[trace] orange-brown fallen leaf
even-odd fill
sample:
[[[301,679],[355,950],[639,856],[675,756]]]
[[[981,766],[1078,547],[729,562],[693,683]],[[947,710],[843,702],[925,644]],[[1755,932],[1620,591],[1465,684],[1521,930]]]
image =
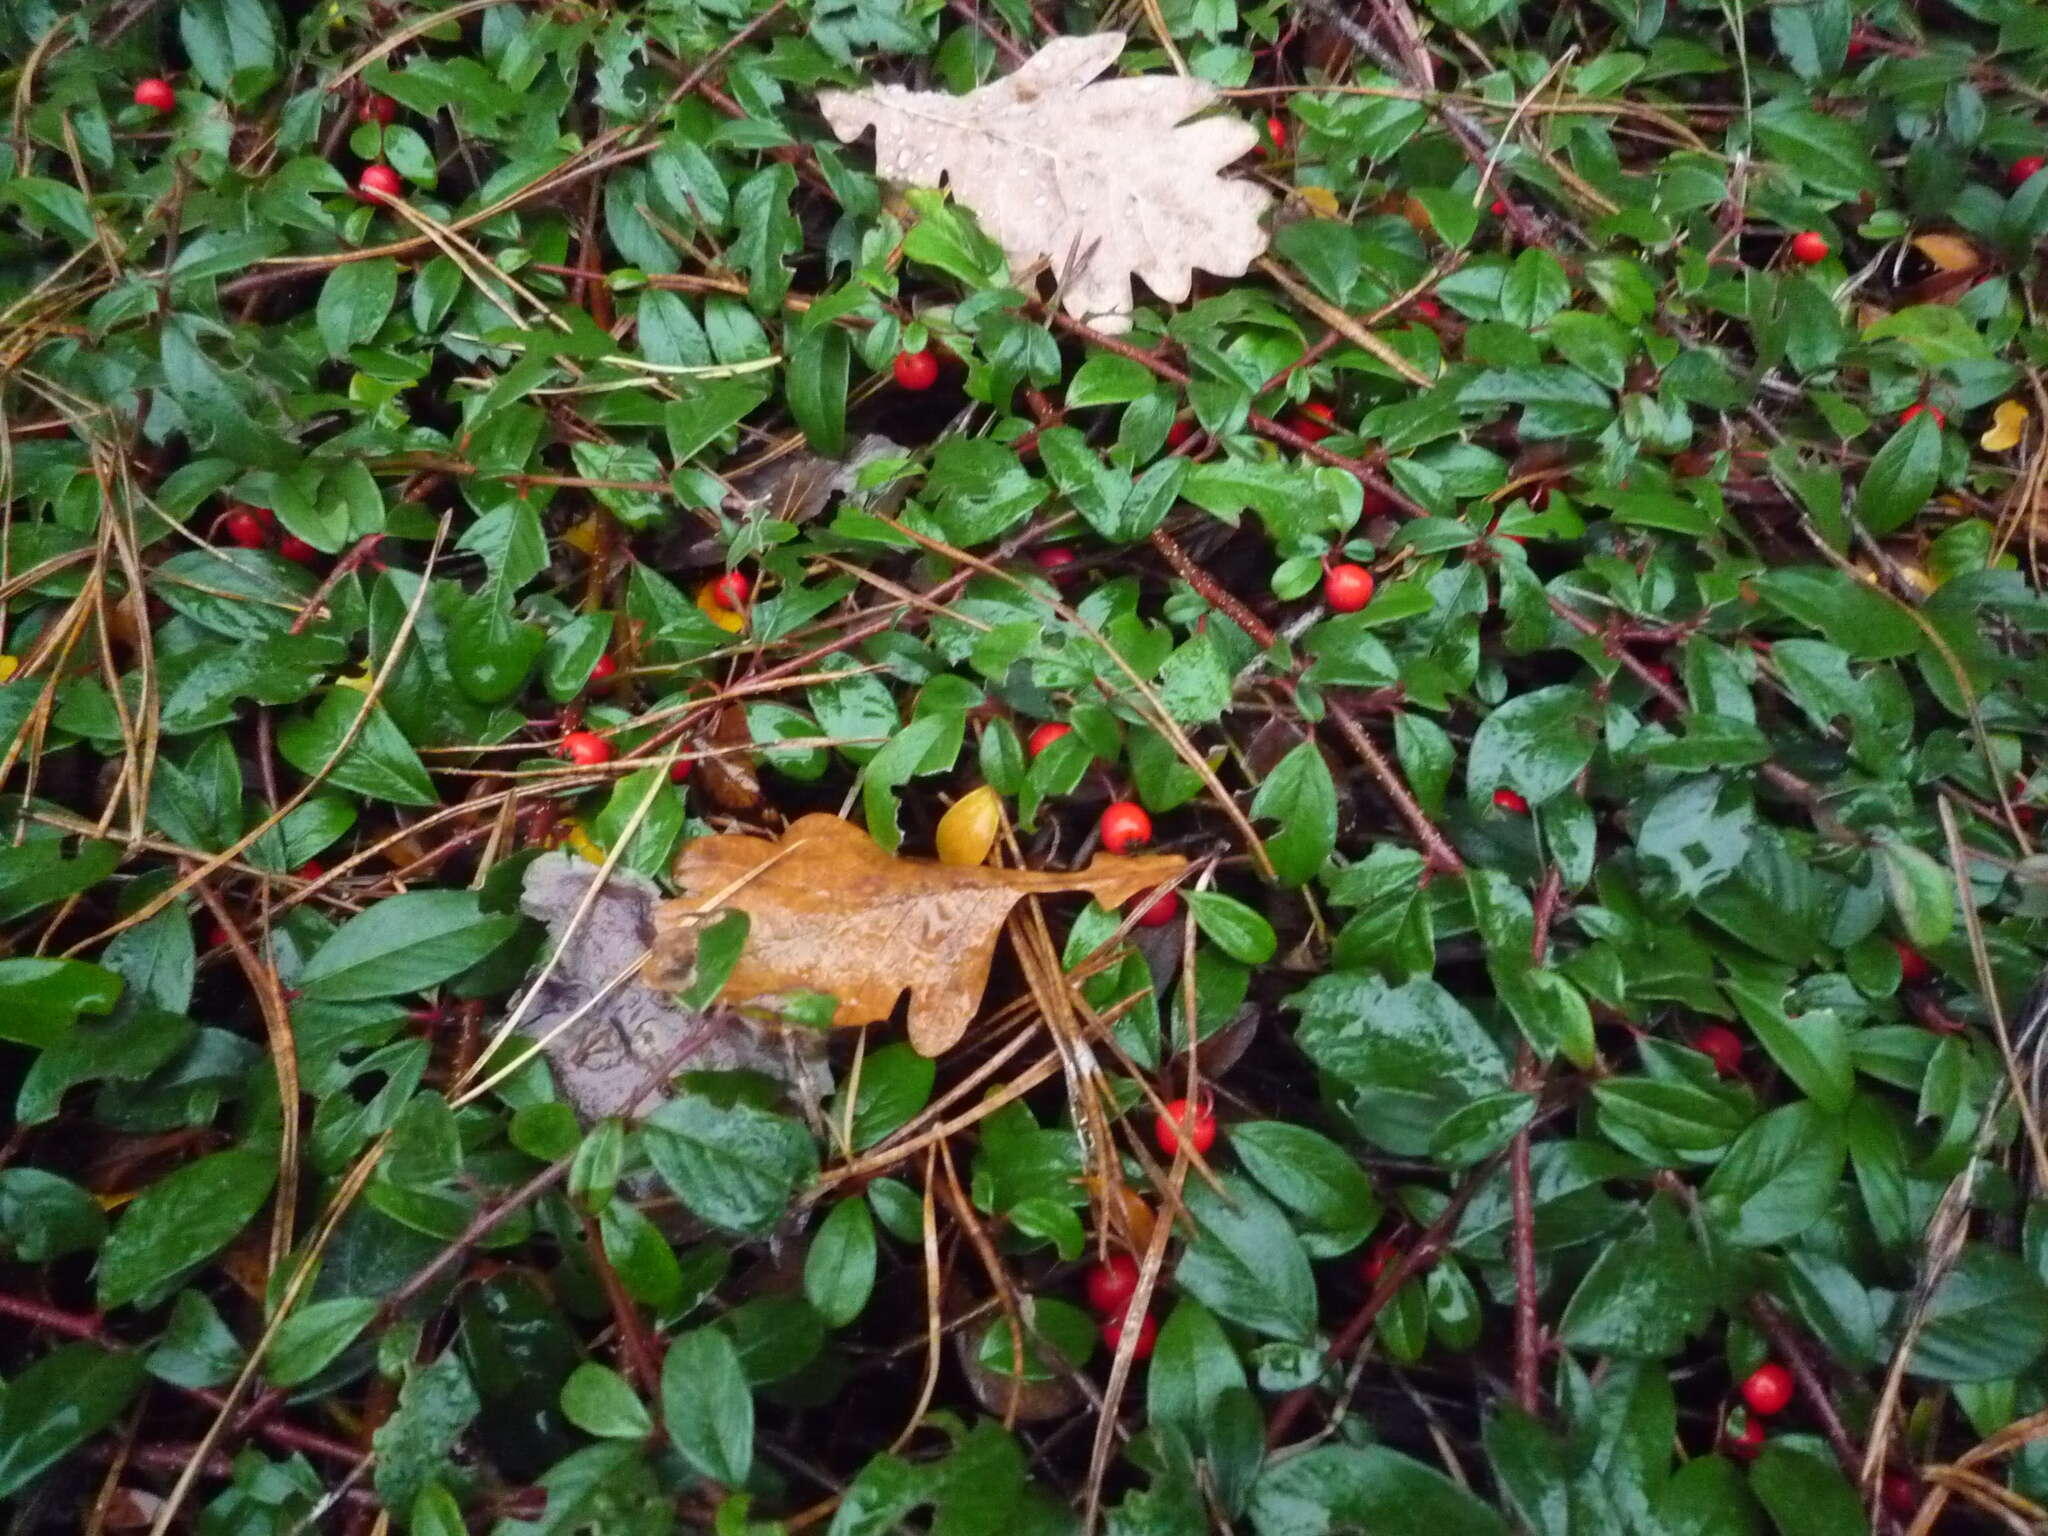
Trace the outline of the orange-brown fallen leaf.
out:
[[[862,1025],[887,1018],[904,990],[910,991],[909,1039],[924,1056],[938,1055],[959,1041],[980,1004],[1001,927],[1013,905],[1025,895],[1083,891],[1112,908],[1171,879],[1186,863],[1178,854],[1097,855],[1085,870],[1072,872],[953,866],[890,855],[864,831],[835,816],[815,813],[799,819],[777,840],[730,833],[695,839],[680,854],[674,872],[680,896],[658,908],[646,977],[656,987],[680,988],[690,979],[703,910],[717,898],[751,918],[746,947],[719,997],[729,1003],[765,1002],[798,991],[829,992],[838,999],[834,1025]]]

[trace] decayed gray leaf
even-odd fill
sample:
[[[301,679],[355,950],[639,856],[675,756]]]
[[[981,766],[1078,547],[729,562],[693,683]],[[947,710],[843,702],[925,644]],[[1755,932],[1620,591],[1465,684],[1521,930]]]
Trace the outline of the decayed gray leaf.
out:
[[[541,1040],[562,1094],[585,1122],[623,1113],[641,1095],[650,1073],[658,1070],[703,1016],[683,1007],[673,994],[656,990],[635,976],[593,1006],[591,1001],[646,955],[654,932],[652,914],[661,894],[645,879],[616,868],[525,1016],[521,1032]],[[727,1015],[689,1062],[690,1070],[746,1068],[777,1077],[812,1095],[829,1087],[815,1031],[768,1031]],[[548,926],[551,949],[559,946],[598,869],[574,855],[557,851],[534,860],[524,875],[521,910]],[[665,1093],[641,1101],[639,1116],[665,1101]],[[578,1020],[562,1029],[565,1021],[587,1007]]]
[[[1110,335],[1129,330],[1134,272],[1164,301],[1186,300],[1195,268],[1226,277],[1243,275],[1268,244],[1260,219],[1272,199],[1257,185],[1218,174],[1257,143],[1256,130],[1233,116],[1186,120],[1219,100],[1216,87],[1191,77],[1153,76],[1093,82],[1122,52],[1123,32],[1055,39],[1009,76],[961,97],[885,84],[860,93],[824,91],[818,100],[827,122],[843,142],[876,128],[878,174],[900,183],[936,188],[943,178],[1003,249],[1014,271],[1046,258],[1059,281],[1064,309]]]

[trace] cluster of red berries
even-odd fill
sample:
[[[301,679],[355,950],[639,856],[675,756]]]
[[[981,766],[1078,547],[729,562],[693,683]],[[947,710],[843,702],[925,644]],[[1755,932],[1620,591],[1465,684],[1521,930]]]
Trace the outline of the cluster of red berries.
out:
[[[1130,1325],[1132,1306],[1139,1284],[1140,1274],[1136,1261],[1129,1254],[1117,1253],[1091,1268],[1084,1281],[1084,1291],[1091,1306],[1103,1319],[1099,1336],[1112,1352],[1119,1348],[1125,1328]],[[1156,1341],[1157,1323],[1148,1312],[1140,1317],[1133,1358],[1144,1361],[1152,1352]]]
[[[1724,1436],[1725,1447],[1731,1455],[1744,1460],[1751,1459],[1758,1454],[1765,1438],[1763,1420],[1781,1412],[1792,1402],[1796,1389],[1792,1376],[1784,1367],[1774,1362],[1766,1362],[1744,1379],[1739,1390],[1749,1412],[1740,1430],[1727,1432]]]
[[[217,526],[229,542],[243,549],[259,549],[267,546],[278,527],[276,514],[272,510],[245,504],[235,504],[221,517]],[[319,551],[308,542],[288,533],[278,539],[276,553],[299,564],[308,564],[319,558]]]

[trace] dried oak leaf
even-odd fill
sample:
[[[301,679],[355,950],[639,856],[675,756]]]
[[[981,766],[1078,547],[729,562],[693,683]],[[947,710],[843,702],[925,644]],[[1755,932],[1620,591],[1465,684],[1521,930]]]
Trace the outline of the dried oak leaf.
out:
[[[834,1025],[861,1025],[887,1018],[905,989],[910,990],[909,1039],[924,1056],[941,1054],[959,1040],[980,1004],[1000,930],[1012,906],[1025,895],[1083,891],[1114,907],[1169,880],[1186,865],[1180,855],[1098,855],[1086,869],[1074,872],[950,866],[887,854],[867,833],[836,816],[812,813],[794,822],[778,841],[733,833],[700,838],[688,843],[673,869],[679,897],[659,907],[645,977],[658,988],[684,983],[694,954],[693,928],[706,905],[724,895],[723,906],[747,911],[752,925],[742,954],[720,997],[730,1003],[764,1002],[797,991],[830,992],[839,1000]]]
[[[959,97],[886,84],[858,93],[822,91],[818,102],[828,124],[843,142],[876,128],[878,174],[897,182],[936,189],[942,177],[1003,249],[1013,272],[1044,259],[1052,263],[1066,311],[1109,335],[1129,330],[1134,272],[1162,299],[1176,304],[1190,296],[1193,269],[1241,277],[1269,242],[1260,220],[1272,198],[1257,185],[1218,174],[1259,142],[1255,128],[1230,115],[1186,121],[1221,98],[1216,87],[1191,77],[1151,76],[1094,82],[1123,50],[1123,32],[1054,39],[1009,76]]]

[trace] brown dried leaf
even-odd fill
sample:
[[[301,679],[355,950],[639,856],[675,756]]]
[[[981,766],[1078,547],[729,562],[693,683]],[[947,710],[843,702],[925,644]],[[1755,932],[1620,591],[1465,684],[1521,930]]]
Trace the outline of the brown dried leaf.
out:
[[[759,778],[748,755],[729,750],[697,759],[696,781],[717,806],[728,811],[744,811],[758,805],[762,799]],[[749,745],[753,739],[743,708],[730,705],[720,711],[706,740],[706,745],[713,748],[729,749]]]
[[[1111,335],[1129,330],[1134,273],[1161,299],[1175,304],[1188,298],[1195,268],[1224,276],[1242,276],[1268,244],[1261,218],[1272,198],[1257,185],[1218,174],[1259,142],[1256,130],[1235,116],[1189,119],[1221,99],[1216,87],[1194,78],[1150,76],[1092,83],[1122,52],[1123,32],[1056,38],[1009,76],[960,97],[888,84],[857,93],[821,91],[818,105],[837,137],[850,142],[872,126],[877,130],[877,171],[891,181],[936,189],[943,178],[1003,249],[1013,273],[1050,261],[1068,313]]]
[[[1179,855],[1099,856],[1078,872],[950,866],[887,854],[866,832],[835,816],[814,813],[798,820],[777,840],[732,834],[698,838],[686,846],[673,871],[680,897],[658,909],[646,977],[654,986],[679,987],[688,975],[691,923],[713,899],[750,914],[749,940],[720,998],[734,1004],[765,1001],[800,990],[830,992],[839,999],[834,1025],[855,1026],[885,1019],[908,988],[910,1041],[922,1055],[939,1055],[960,1040],[980,1003],[1000,930],[1012,906],[1024,895],[1082,891],[1113,907],[1174,877],[1186,864]]]

